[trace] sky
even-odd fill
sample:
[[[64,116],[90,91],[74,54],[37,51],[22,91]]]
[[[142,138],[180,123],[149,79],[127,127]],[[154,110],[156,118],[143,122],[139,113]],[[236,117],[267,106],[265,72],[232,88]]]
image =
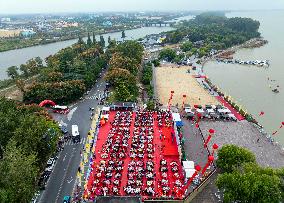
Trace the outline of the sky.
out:
[[[174,11],[181,10],[185,11],[196,10],[252,10],[275,9],[284,9],[284,0],[213,0],[0,0],[0,14],[31,13],[47,13],[70,12],[87,12],[110,11]]]

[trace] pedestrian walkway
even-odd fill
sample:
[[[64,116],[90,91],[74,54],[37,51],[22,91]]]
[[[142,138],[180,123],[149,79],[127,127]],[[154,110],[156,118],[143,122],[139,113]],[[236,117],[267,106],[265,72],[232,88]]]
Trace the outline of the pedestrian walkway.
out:
[[[228,102],[223,99],[224,98],[220,96],[216,96],[217,100],[231,111],[234,116],[240,121],[245,119],[238,111],[231,106]]]
[[[84,139],[80,139],[82,140],[78,143],[74,143],[72,139],[67,140],[69,141],[64,142],[64,146],[68,146],[81,144],[85,144],[86,140],[86,138],[82,138]]]

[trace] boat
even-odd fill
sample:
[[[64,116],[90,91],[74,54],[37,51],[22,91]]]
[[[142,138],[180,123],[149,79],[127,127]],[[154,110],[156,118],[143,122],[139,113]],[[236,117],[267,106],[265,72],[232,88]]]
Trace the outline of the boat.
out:
[[[272,92],[277,93],[279,93],[279,91],[276,87],[276,89],[273,89]]]

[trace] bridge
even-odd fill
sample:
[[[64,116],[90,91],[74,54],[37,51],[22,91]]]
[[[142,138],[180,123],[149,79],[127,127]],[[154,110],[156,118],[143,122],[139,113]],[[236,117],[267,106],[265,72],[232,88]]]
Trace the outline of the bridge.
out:
[[[173,22],[159,21],[155,22],[148,22],[144,23],[144,26],[147,27],[172,27],[175,23]]]

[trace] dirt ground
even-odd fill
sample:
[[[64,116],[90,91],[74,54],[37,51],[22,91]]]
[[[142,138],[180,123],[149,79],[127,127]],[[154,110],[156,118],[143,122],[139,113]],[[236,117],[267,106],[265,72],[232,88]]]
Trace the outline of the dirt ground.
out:
[[[22,30],[1,30],[0,28],[0,37],[5,37],[3,38],[8,37],[10,37],[19,36],[19,35],[21,31]]]
[[[177,106],[181,107],[183,99],[183,95],[186,95],[185,103],[192,105],[190,106],[197,105],[201,105],[203,106],[207,104],[215,105],[220,103],[202,87],[200,85],[193,76],[192,74],[187,73],[187,70],[192,68],[189,66],[183,66],[179,67],[172,65],[164,65],[160,67],[155,68],[155,77],[155,81],[157,96],[161,104],[167,105],[168,101],[170,97],[170,93],[173,89],[174,93],[172,104],[173,105],[179,104]]]

